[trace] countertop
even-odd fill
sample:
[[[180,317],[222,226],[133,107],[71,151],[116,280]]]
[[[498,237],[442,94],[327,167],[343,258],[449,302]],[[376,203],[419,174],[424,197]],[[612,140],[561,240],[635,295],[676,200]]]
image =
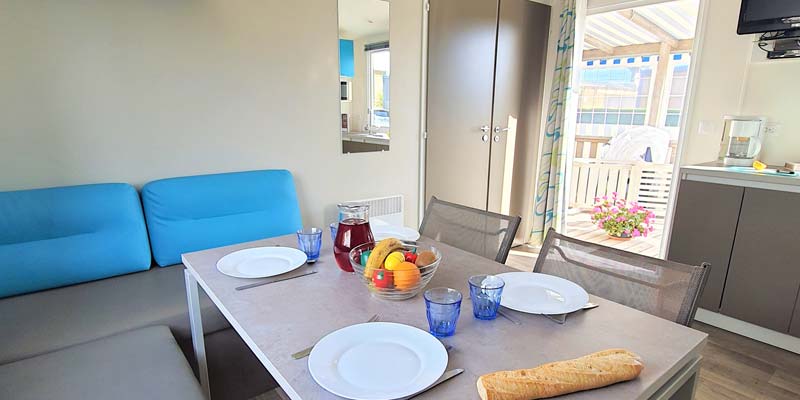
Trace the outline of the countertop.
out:
[[[720,162],[712,162],[681,167],[681,179],[704,181],[715,183],[795,192],[800,192],[800,174],[790,175],[778,175],[774,170],[778,167],[772,166],[768,167],[764,172],[755,171],[752,167],[729,167],[725,166]]]
[[[353,132],[347,133],[342,133],[342,140],[354,142],[368,143],[375,144],[385,145],[389,145],[389,136],[384,133]]]

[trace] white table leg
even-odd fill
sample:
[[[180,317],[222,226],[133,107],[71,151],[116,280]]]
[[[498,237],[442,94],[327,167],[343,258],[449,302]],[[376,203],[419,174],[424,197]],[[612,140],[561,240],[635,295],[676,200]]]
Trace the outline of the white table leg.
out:
[[[206,399],[210,400],[210,389],[207,363],[201,314],[199,292],[199,287],[197,282],[193,275],[188,270],[184,270],[185,278],[192,342],[198,366],[199,377],[201,386]]]

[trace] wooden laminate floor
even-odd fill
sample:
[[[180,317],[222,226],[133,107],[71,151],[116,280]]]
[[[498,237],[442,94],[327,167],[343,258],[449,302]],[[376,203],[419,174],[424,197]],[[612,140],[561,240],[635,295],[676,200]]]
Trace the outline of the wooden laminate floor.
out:
[[[745,399],[800,400],[800,355],[783,350],[703,323],[695,322],[692,327],[709,334],[708,342],[704,351],[699,384],[696,394],[696,400]]]

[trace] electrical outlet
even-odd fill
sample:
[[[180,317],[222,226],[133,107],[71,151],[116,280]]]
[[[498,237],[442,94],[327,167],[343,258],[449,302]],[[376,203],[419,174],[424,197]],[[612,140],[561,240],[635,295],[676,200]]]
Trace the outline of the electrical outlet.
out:
[[[778,136],[781,129],[782,125],[778,123],[767,123],[764,129],[765,134],[768,135],[774,136]]]
[[[701,136],[713,135],[717,135],[721,131],[718,126],[716,122],[708,120],[701,120],[699,123],[697,134]]]

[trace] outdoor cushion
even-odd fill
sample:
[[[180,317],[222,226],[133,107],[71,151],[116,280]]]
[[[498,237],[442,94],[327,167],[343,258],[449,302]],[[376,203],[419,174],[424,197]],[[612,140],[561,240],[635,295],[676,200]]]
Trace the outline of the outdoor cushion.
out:
[[[99,279],[149,269],[151,261],[147,235],[140,201],[136,190],[128,184],[114,183],[4,192],[0,192],[0,273],[0,298],[8,296]]]
[[[158,265],[164,266],[181,263],[181,254],[185,253],[292,233],[301,227],[301,217],[291,173],[285,170],[261,170],[253,171],[184,177],[159,180],[146,184],[142,190],[142,197],[154,258]]]
[[[171,328],[177,340],[182,343],[190,341],[187,299],[185,293],[184,266],[178,265],[168,268],[154,268],[147,271],[109,278],[97,281],[13,297],[0,300],[0,364],[7,363],[34,356],[126,331],[154,325],[165,325]],[[200,291],[202,320],[206,334],[228,328],[229,324],[201,289]]]
[[[0,366],[0,398],[22,400],[58,399],[63,400],[91,400],[95,399],[136,400],[146,399],[199,400],[204,398],[197,380],[167,327],[155,326],[128,332],[58,351]]]

